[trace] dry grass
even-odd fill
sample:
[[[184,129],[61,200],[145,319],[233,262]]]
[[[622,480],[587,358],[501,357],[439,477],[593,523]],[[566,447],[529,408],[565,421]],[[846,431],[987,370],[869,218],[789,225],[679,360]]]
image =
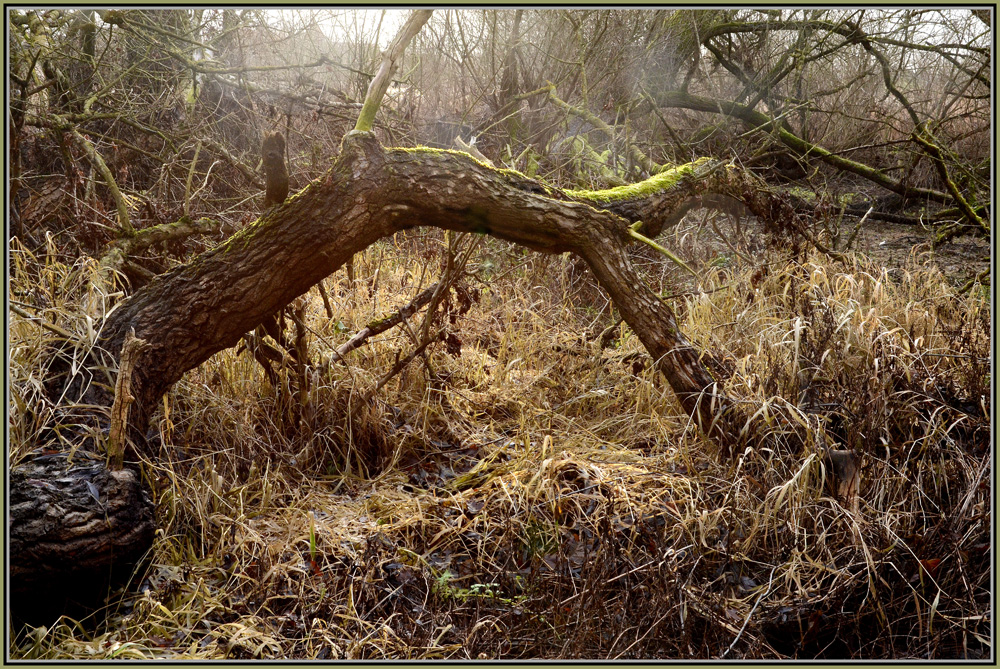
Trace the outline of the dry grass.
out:
[[[377,244],[358,258],[354,290],[341,272],[328,282],[336,313],[330,321],[316,293],[309,297],[311,377],[307,400],[290,420],[286,393],[272,388],[249,354],[226,350],[186,376],[166,397],[156,423],[162,453],[146,464],[161,527],[146,568],[124,593],[114,593],[105,619],[24,630],[9,651],[16,658],[372,658],[974,658],[991,656],[990,314],[982,294],[957,297],[937,271],[917,258],[894,274],[860,260],[849,268],[814,255],[792,259],[771,253],[753,265],[706,270],[705,292],[676,301],[686,334],[706,351],[728,393],[757,418],[744,450],[729,462],[690,425],[634,335],[624,325],[603,351],[594,336],[615,321],[606,299],[572,258],[531,256],[486,239],[472,260],[478,299],[450,328],[461,340],[460,353],[435,344],[371,397],[379,379],[414,342],[396,327],[349,355],[345,365],[321,363],[360,327],[401,307],[436,277],[438,234]],[[90,338],[82,301],[111,308],[89,264],[69,267],[16,252],[12,298],[36,306],[56,326]],[[42,394],[50,332],[15,314],[11,323],[11,457],[14,461],[57,420]],[[823,443],[864,454],[858,509],[843,506],[824,486]],[[664,270],[652,262],[646,268],[655,285]]]

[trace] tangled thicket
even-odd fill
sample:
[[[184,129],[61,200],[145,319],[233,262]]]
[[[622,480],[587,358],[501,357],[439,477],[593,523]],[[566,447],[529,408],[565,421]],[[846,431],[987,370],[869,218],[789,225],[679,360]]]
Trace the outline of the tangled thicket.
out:
[[[194,372],[167,397],[157,427],[165,458],[148,464],[162,529],[148,572],[141,574],[94,637],[66,624],[20,639],[15,647],[24,657],[101,656],[136,657],[696,657],[747,657],[975,657],[988,654],[990,537],[989,494],[989,309],[980,297],[957,298],[933,266],[913,265],[896,277],[863,261],[846,269],[812,254],[759,273],[716,270],[705,287],[720,289],[685,300],[685,327],[725,372],[728,391],[761,410],[824,407],[829,420],[810,431],[864,453],[858,509],[843,508],[825,487],[819,447],[789,449],[779,422],[765,439],[728,463],[683,420],[633,335],[622,329],[604,350],[592,337],[594,288],[563,258],[522,258],[504,247],[486,245],[475,269],[514,267],[478,286],[478,299],[461,320],[461,350],[435,353],[425,369],[409,369],[369,400],[380,369],[391,367],[401,348],[395,337],[376,341],[348,364],[316,368],[302,423],[285,421],[280,388],[271,387],[246,352],[225,351]],[[329,355],[328,346],[411,294],[405,253],[434,244],[433,236],[370,249],[357,264],[357,294],[338,293],[336,318],[328,319],[315,295],[307,310],[313,360]],[[29,444],[43,411],[31,380],[43,369],[44,332],[16,317],[12,326],[15,411],[12,444]],[[25,255],[22,271],[58,278],[48,319],[85,337],[87,324],[70,298],[94,300],[87,266],[59,267]]]

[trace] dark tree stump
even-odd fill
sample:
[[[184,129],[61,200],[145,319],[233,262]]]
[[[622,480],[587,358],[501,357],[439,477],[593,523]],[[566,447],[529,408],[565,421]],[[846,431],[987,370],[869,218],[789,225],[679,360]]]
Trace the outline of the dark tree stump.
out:
[[[150,548],[155,532],[153,503],[136,470],[108,471],[103,458],[78,450],[69,462],[68,453],[36,451],[29,460],[11,468],[8,517],[10,533],[8,584],[14,621],[39,624],[48,623],[62,613],[91,612],[100,607],[109,590],[125,582]]]

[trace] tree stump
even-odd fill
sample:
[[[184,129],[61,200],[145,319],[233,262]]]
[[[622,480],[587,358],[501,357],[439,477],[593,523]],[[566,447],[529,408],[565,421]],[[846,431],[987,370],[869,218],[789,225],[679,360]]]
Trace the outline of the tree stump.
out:
[[[68,452],[48,452],[38,449],[29,460],[11,468],[8,517],[10,534],[8,579],[11,613],[15,620],[24,623],[49,623],[60,614],[73,615],[77,612],[91,612],[100,607],[109,591],[126,581],[152,545],[155,530],[152,500],[136,470],[127,468],[116,471],[107,470],[103,457],[80,451],[70,456]]]

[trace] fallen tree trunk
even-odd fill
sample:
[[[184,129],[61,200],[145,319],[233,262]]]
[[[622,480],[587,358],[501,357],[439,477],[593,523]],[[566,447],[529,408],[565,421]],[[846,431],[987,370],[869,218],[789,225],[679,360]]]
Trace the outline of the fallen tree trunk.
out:
[[[554,190],[515,172],[493,169],[460,152],[419,149],[384,149],[371,133],[355,131],[345,136],[341,154],[328,173],[223,244],[156,278],[118,305],[104,323],[94,366],[115,369],[127,334],[132,330],[146,344],[137,354],[129,390],[134,399],[126,427],[127,441],[143,450],[149,418],[163,394],[187,372],[217,352],[236,345],[246,333],[376,241],[415,226],[434,226],[455,231],[490,234],[545,253],[573,252],[585,259],[629,326],[637,333],[686,411],[705,432],[723,442],[727,433],[722,422],[726,404],[698,353],[681,334],[672,309],[641,282],[626,253],[629,222],[641,219],[654,236],[673,212],[692,199],[723,191],[757,213],[771,218],[794,215],[788,205],[768,199],[738,179],[734,170],[714,164],[659,174],[643,186],[593,193]],[[10,494],[23,503],[10,511],[12,577],[26,594],[54,573],[73,573],[67,551],[78,543],[96,557],[87,574],[133,562],[153,541],[147,503],[125,472],[100,474],[99,496],[90,505],[88,483],[45,486],[64,474],[55,471],[46,475],[35,461],[14,467]],[[83,393],[81,424],[102,427],[114,398],[109,385],[93,383]],[[36,508],[28,504],[41,487],[53,495]],[[105,512],[122,509],[104,527]],[[78,542],[74,527],[87,528]]]
[[[858,175],[892,192],[909,199],[919,199],[942,203],[948,202],[950,198],[948,194],[933,189],[912,187],[893,179],[883,172],[864,164],[844,158],[816,144],[808,142],[797,136],[766,115],[747,106],[730,101],[707,98],[680,91],[669,91],[660,95],[656,103],[666,107],[677,107],[713,113],[719,113],[739,119],[751,129],[763,132],[774,132],[779,140],[795,153],[804,157],[813,156],[840,170]]]

